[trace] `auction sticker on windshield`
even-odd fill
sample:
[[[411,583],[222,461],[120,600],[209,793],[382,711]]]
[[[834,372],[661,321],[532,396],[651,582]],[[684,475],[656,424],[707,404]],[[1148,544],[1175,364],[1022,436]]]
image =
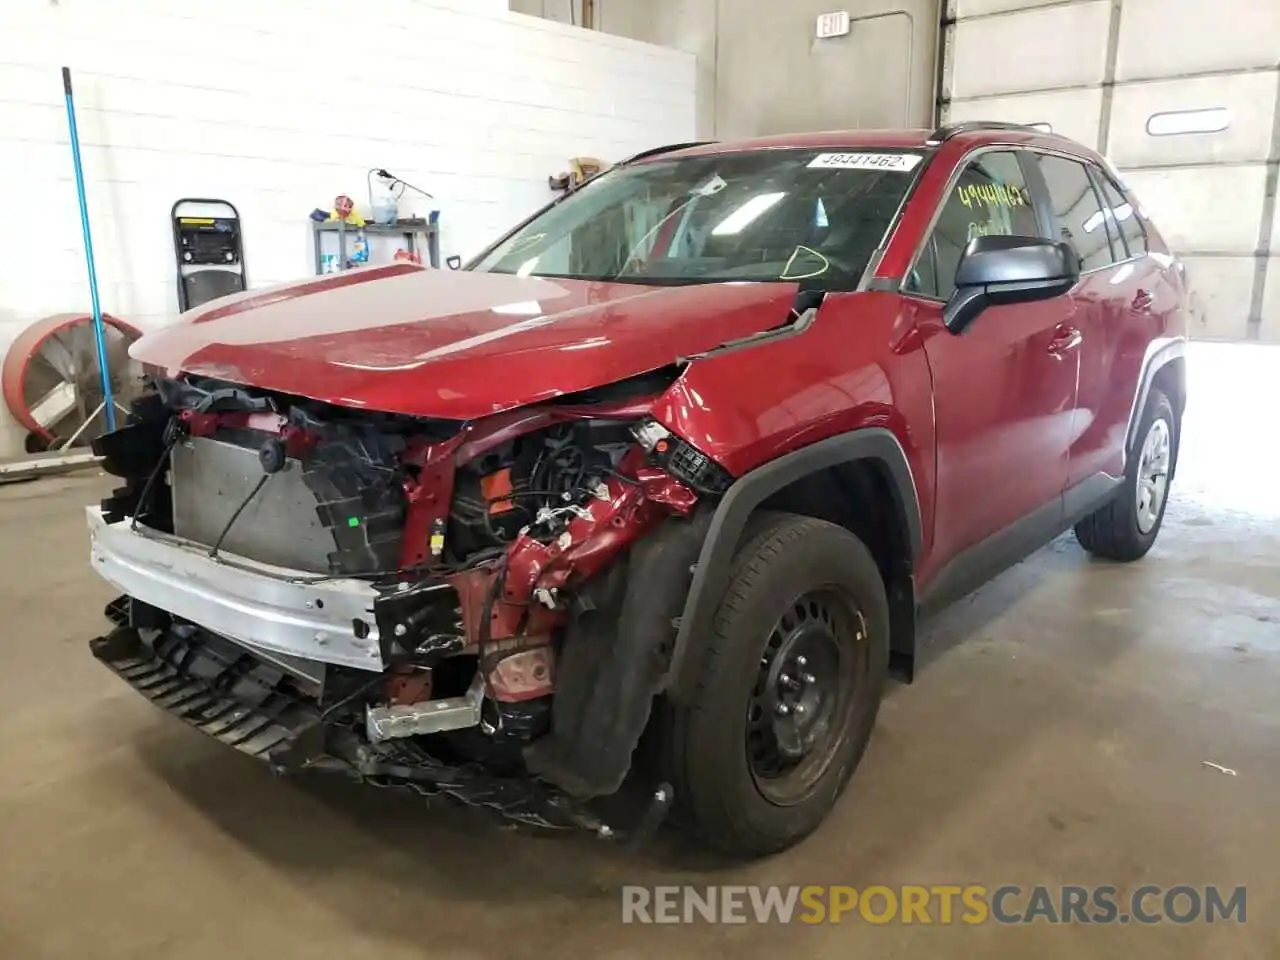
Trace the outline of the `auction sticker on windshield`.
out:
[[[918,154],[892,153],[824,153],[818,155],[807,166],[811,168],[838,169],[881,170],[903,172],[911,172],[923,158]]]

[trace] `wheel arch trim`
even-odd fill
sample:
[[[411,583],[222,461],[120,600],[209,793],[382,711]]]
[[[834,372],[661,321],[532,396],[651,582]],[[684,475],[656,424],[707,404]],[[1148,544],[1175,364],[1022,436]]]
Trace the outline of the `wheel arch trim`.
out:
[[[1186,354],[1186,338],[1154,339],[1147,348],[1129,416],[1126,432],[1124,449],[1127,455],[1134,447],[1137,432],[1151,389],[1158,374],[1164,367],[1176,360],[1184,359]]]
[[[885,468],[900,517],[906,526],[909,558],[913,566],[920,553],[923,534],[919,498],[906,452],[894,433],[883,427],[867,427],[834,436],[767,462],[736,480],[718,503],[703,542],[677,630],[665,689],[678,700],[690,696],[692,681],[687,654],[693,638],[708,631],[727,579],[731,561],[750,516],[768,497],[808,475],[843,464],[872,459]]]

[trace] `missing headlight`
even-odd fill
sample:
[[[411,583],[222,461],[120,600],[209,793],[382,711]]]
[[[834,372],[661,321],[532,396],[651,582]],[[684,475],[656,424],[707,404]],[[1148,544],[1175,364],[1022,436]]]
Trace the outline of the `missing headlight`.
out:
[[[713,495],[723,493],[733,481],[732,476],[712,459],[653,419],[646,419],[633,426],[632,432],[652,463],[666,470],[674,477],[700,493]]]

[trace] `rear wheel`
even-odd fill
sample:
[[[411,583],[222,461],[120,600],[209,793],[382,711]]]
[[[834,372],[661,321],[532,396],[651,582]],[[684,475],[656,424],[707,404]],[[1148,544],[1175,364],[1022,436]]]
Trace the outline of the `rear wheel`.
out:
[[[1092,554],[1117,561],[1132,561],[1143,557],[1151,548],[1159,532],[1164,515],[1177,447],[1177,423],[1169,398],[1157,389],[1152,389],[1139,427],[1137,443],[1128,460],[1124,481],[1111,501],[1075,526],[1076,537],[1083,547]]]
[[[766,855],[792,845],[820,825],[842,791],[867,744],[880,701],[888,659],[888,609],[883,582],[874,558],[860,540],[841,527],[811,518],[782,514],[773,517],[739,549],[711,635],[691,653],[700,672],[693,705],[673,712],[666,748],[684,821],[707,843],[734,854]]]

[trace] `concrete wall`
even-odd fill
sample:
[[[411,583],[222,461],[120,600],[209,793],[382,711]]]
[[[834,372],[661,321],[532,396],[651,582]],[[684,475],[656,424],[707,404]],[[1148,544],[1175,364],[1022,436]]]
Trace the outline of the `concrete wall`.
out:
[[[598,27],[604,31],[692,52],[698,57],[698,126],[700,136],[728,137],[831,128],[925,126],[931,122],[939,13],[938,0],[709,0],[596,0]],[[854,19],[850,36],[820,41],[814,38],[817,15],[843,9]],[[568,0],[513,0],[513,4],[544,4],[549,8]]]
[[[0,4],[0,180],[5,190],[5,229],[0,230],[0,351],[17,330],[41,316],[90,307],[59,67],[72,68],[103,308],[146,329],[166,321],[177,307],[169,207],[183,195],[232,200],[242,214],[250,283],[256,287],[313,273],[309,212],[344,192],[365,206],[367,168],[381,165],[437,195],[437,202],[413,201],[419,208],[440,208],[444,254],[468,254],[551,197],[546,180],[576,154],[616,159],[658,143],[689,139],[694,133],[694,58],[687,54],[506,12],[506,0],[389,0],[354,11],[350,4],[236,0],[207,4],[151,0],[3,0]],[[22,443],[4,410],[0,410],[0,456],[18,451]]]

